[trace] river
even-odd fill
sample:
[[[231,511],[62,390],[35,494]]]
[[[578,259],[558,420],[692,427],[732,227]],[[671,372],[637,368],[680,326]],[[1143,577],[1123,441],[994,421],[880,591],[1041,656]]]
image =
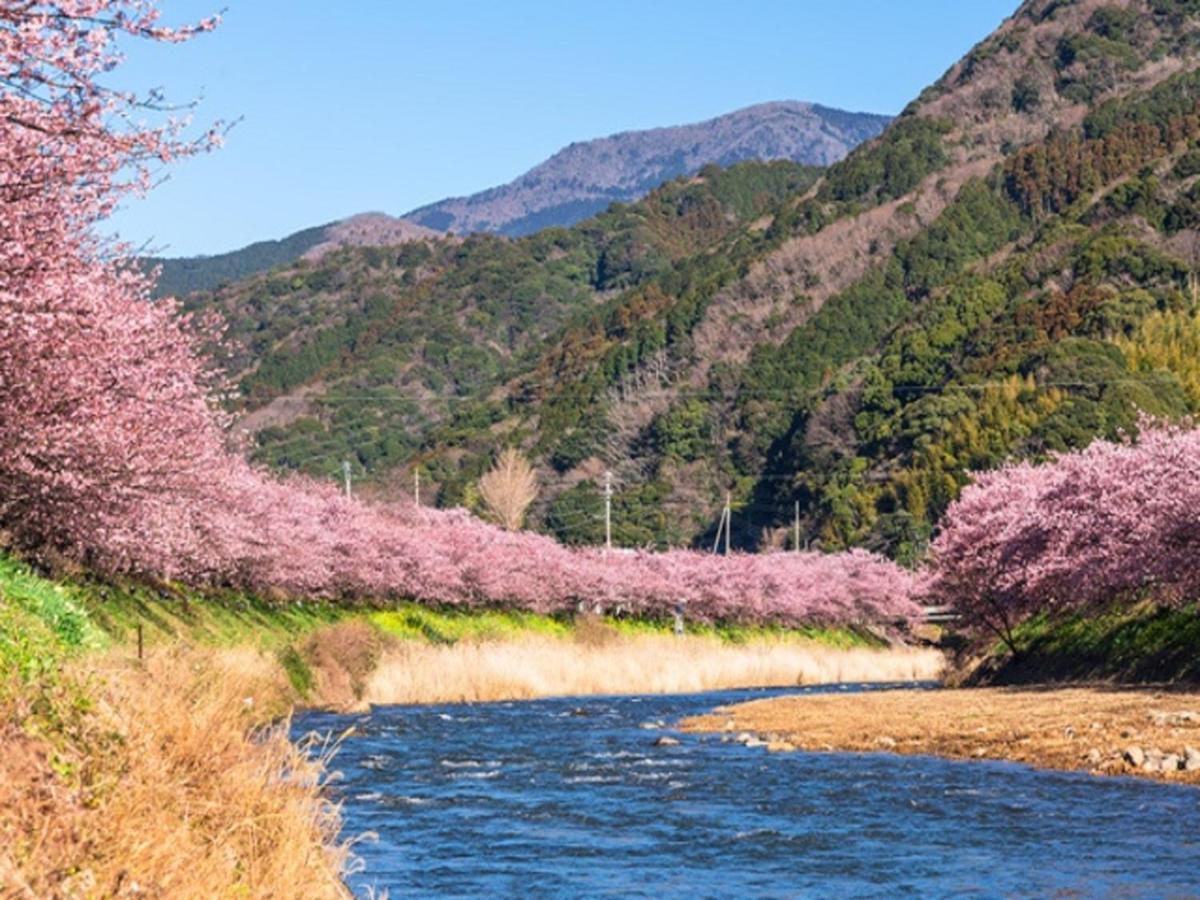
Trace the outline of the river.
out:
[[[354,838],[358,869],[347,881],[360,897],[387,891],[392,896],[557,896],[608,895],[649,897],[950,895],[1047,894],[1149,896],[1200,894],[1200,793],[1195,788],[1026,768],[1018,765],[877,754],[771,753],[714,737],[673,733],[672,723],[723,704],[796,691],[792,689],[667,696],[572,698],[473,705],[380,707],[360,716],[310,712],[296,718],[294,736],[356,728],[335,757],[334,796],[343,803],[344,837]],[[844,686],[806,689],[812,691],[884,689]],[[662,735],[679,740],[676,745],[655,745]]]

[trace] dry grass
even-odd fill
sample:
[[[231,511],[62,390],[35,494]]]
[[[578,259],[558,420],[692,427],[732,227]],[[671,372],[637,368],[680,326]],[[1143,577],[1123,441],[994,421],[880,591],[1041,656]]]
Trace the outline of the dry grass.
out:
[[[6,751],[0,757],[0,897],[342,897],[347,895],[338,875],[346,853],[335,849],[339,815],[320,795],[321,767],[288,741],[285,726],[256,728],[289,706],[288,690],[275,663],[253,651],[200,651],[177,648],[152,655],[143,667],[112,656],[100,662],[88,692],[97,699],[91,709],[76,710],[68,726],[50,738],[32,735],[14,723],[34,721],[15,708],[1,710]]]
[[[406,643],[387,649],[379,665],[366,681],[362,699],[370,704],[472,702],[557,696],[638,693],[684,693],[740,687],[758,687],[841,682],[885,682],[935,679],[939,675],[944,661],[937,651],[908,648],[839,650],[795,641],[761,641],[736,646],[705,637],[637,636],[602,634],[590,628],[583,639],[574,642],[539,636],[496,642],[460,642],[446,647]]]
[[[320,705],[341,708],[353,707],[362,696],[365,681],[379,663],[385,642],[384,636],[367,622],[354,620],[319,629],[312,634],[304,644],[303,655],[315,678],[315,691],[313,699]]]

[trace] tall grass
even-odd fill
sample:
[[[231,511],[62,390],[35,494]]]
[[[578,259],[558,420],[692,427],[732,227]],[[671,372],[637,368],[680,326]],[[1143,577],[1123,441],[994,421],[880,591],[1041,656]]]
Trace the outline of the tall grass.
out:
[[[86,693],[74,693],[52,721],[32,707],[70,688],[52,688],[50,697],[27,692],[10,693],[0,716],[6,751],[0,755],[0,896],[346,897],[339,875],[346,851],[336,848],[338,814],[321,795],[322,764],[288,742],[285,725],[258,727],[288,707],[289,690],[273,660],[250,650],[192,650],[179,647],[155,652],[140,666],[116,655],[92,663]]]
[[[592,637],[578,630],[573,641],[533,634],[502,641],[464,641],[442,645],[406,642],[389,647],[363,685],[362,701],[375,704],[475,702],[557,696],[634,693],[685,693],[740,687],[759,687],[842,682],[883,682],[937,679],[944,659],[937,651],[903,647],[834,649],[814,642],[760,640],[737,645],[707,636],[623,635],[610,629]]]

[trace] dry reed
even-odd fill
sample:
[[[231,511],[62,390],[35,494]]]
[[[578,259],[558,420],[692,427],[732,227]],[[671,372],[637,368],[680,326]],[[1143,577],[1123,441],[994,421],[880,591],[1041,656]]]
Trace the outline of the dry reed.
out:
[[[225,896],[346,897],[339,875],[346,851],[336,848],[338,813],[319,793],[323,766],[288,741],[285,724],[255,728],[288,707],[288,692],[275,663],[252,651],[200,651],[177,648],[149,656],[142,668],[112,657],[103,662],[92,690],[99,699],[66,742],[35,738],[11,728],[5,755],[0,755],[0,896],[29,897],[146,896],[192,898]]]
[[[944,663],[941,654],[933,650],[900,647],[883,649],[837,649],[796,641],[760,641],[736,645],[705,637],[645,635],[575,642],[540,636],[494,642],[459,642],[453,645],[400,644],[387,650],[375,671],[366,679],[362,700],[373,704],[475,702],[557,696],[638,693],[686,693],[721,689],[847,682],[893,682],[937,679]]]
[[[262,726],[287,712],[294,697],[276,660],[249,649],[200,650],[177,646],[151,654],[142,665],[117,656],[89,660],[89,671],[71,674],[70,683],[87,683],[92,706],[66,715],[67,726],[40,735],[17,723],[35,721],[18,693],[0,713],[0,897],[211,897],[215,896],[342,897],[347,849],[337,845],[338,813],[320,794],[324,765],[287,740],[286,725]],[[327,702],[411,703],[466,702],[585,694],[694,692],[724,688],[841,682],[925,680],[938,677],[943,659],[934,651],[909,648],[839,650],[798,641],[759,641],[736,645],[698,636],[622,635],[601,624],[581,630],[575,641],[545,636],[439,645],[395,642],[386,645],[360,627],[325,629],[306,646],[316,680],[316,700]]]

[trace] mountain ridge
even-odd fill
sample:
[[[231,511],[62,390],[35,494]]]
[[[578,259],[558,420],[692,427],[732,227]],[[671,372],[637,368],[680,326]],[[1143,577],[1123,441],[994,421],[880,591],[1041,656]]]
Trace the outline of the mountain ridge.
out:
[[[726,166],[743,161],[785,159],[815,165],[827,165],[844,157],[854,146],[877,135],[892,117],[882,115],[848,112],[801,101],[774,101],[757,104],[695,123],[621,132],[570,144],[513,181],[468,196],[449,198],[406,213],[404,217],[442,231],[493,231],[510,236],[523,236],[548,225],[571,225],[603,210],[610,202],[627,202],[674,178],[693,174],[708,163]]]
[[[696,174],[705,164],[727,165],[746,160],[789,159],[799,163],[824,165],[843,157],[857,144],[878,134],[891,118],[883,115],[849,112],[802,101],[773,101],[747,107],[700,122],[623,132],[599,138],[574,142],[512,181],[469,195],[437,201],[397,217],[382,213],[364,213],[296,232],[281,239],[262,241],[229,252],[193,257],[154,257],[143,262],[161,269],[155,295],[182,295],[253,275],[344,245],[383,245],[427,238],[450,230],[458,234],[490,231],[518,237],[547,227],[567,227],[601,212],[613,202],[633,202],[674,177]]]

